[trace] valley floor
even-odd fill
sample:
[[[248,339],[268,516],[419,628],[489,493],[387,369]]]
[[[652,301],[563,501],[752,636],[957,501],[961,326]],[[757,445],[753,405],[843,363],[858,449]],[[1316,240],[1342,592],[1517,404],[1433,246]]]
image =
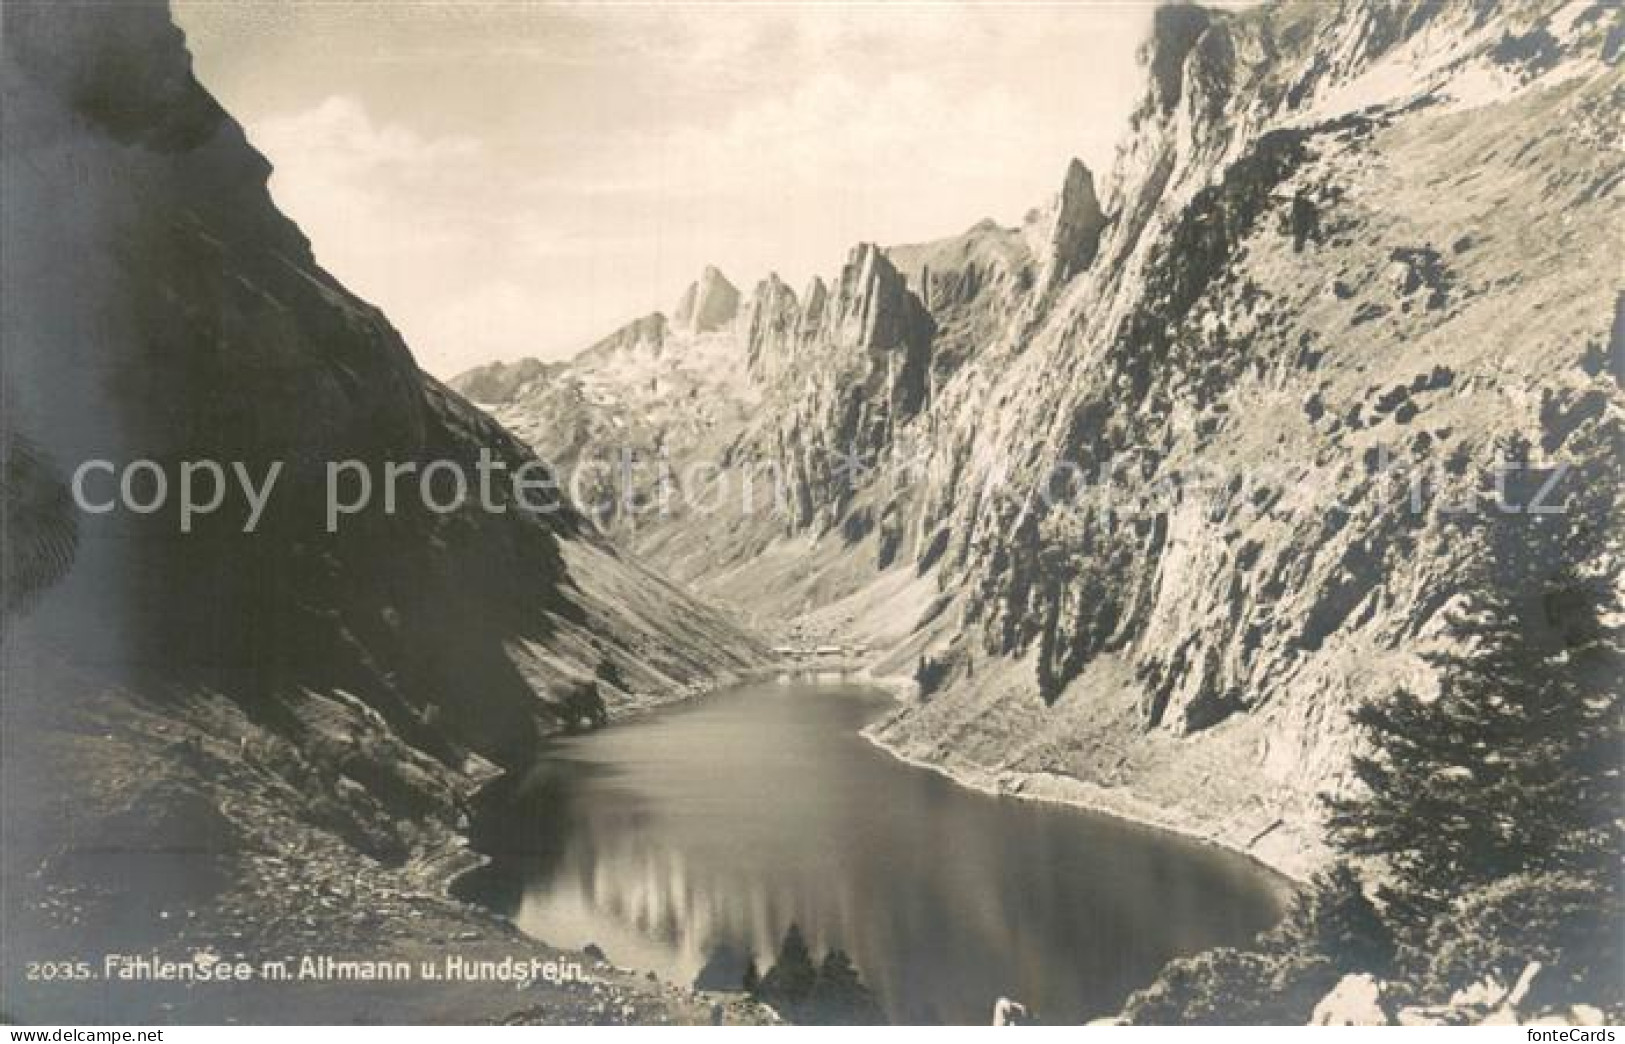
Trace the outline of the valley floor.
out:
[[[265,728],[227,700],[205,693],[156,700],[101,681],[45,656],[18,669],[34,688],[8,693],[10,729],[5,753],[7,938],[2,1015],[9,1021],[41,1023],[425,1023],[696,1024],[773,1022],[772,1013],[733,994],[700,993],[612,963],[614,956],[558,951],[519,932],[509,920],[450,896],[450,882],[482,861],[465,841],[466,826],[429,815],[403,827],[413,855],[402,863],[367,856],[349,807],[338,830],[332,804],[349,805],[342,775],[327,785],[297,784]],[[1199,823],[1184,823],[1126,789],[1099,786],[1015,760],[991,767],[976,754],[929,746],[917,721],[900,731],[897,722],[921,706],[910,670],[914,654],[865,626],[898,592],[885,583],[869,605],[755,619],[774,642],[861,648],[859,678],[894,692],[900,709],[868,730],[867,738],[901,760],[930,768],[979,791],[1088,808],[1246,851]],[[295,968],[303,958],[420,964],[541,961],[576,970],[581,981],[557,983],[381,981],[254,981],[238,984],[109,981],[104,962],[112,952],[193,964],[285,962]],[[611,716],[619,719],[670,701],[652,697],[618,702]],[[88,962],[94,977],[74,983],[41,969]],[[693,683],[668,698],[690,698],[708,687]],[[464,770],[471,788],[482,774]],[[764,669],[806,667],[787,661]]]

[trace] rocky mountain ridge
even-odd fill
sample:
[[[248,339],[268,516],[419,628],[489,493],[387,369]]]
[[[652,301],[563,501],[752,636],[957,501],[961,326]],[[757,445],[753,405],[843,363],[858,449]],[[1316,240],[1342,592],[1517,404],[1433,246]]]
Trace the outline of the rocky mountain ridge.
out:
[[[697,333],[711,332],[731,323],[737,314],[739,305],[739,292],[715,266],[707,266],[699,280],[689,286],[677,305],[673,318],[676,324]]]

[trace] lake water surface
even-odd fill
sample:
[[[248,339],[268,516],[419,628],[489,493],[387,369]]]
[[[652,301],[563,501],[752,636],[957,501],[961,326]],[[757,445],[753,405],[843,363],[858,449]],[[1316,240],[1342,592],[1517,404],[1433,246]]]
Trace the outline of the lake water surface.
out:
[[[859,729],[892,706],[889,695],[853,685],[768,680],[728,690],[615,727],[558,741],[524,788],[526,818],[504,838],[488,888],[525,931],[556,946],[600,945],[612,962],[709,988],[734,989],[751,954],[765,967],[790,923],[800,923],[818,956],[827,946],[845,948],[894,1021],[987,1023],[998,996],[1021,1000],[1046,1022],[1075,1021],[1113,1011],[1170,958],[1216,945],[1241,943],[1279,917],[1281,884],[1240,856],[1100,815],[973,792],[927,770],[902,764],[859,737]]]

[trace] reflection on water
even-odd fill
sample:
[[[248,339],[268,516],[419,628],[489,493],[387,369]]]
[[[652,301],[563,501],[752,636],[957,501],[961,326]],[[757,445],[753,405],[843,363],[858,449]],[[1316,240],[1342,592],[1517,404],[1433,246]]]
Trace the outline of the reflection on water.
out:
[[[561,741],[527,787],[537,814],[501,868],[517,881],[512,900],[520,927],[555,945],[603,947],[613,962],[712,988],[735,988],[750,954],[767,964],[789,923],[800,922],[816,953],[833,946],[848,951],[895,1021],[986,1022],[999,995],[1020,999],[1047,1021],[1078,1020],[1112,1010],[1171,956],[1244,940],[1279,916],[1277,889],[1259,870],[1237,857],[1103,817],[979,794],[890,758],[858,737],[861,726],[887,707],[886,696],[852,686],[764,682],[730,691],[626,725]]]

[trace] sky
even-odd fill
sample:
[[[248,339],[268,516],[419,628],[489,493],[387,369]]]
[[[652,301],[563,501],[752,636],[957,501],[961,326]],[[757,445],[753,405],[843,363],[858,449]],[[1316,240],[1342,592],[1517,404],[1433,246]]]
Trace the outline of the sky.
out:
[[[1058,190],[1068,159],[1077,155],[1102,179],[1141,87],[1134,54],[1149,27],[1152,3],[1130,0],[1001,6],[939,2],[740,3],[296,2],[173,0],[199,75],[273,164],[272,196],[311,238],[319,263],[390,316],[425,369],[444,378],[493,359],[569,357],[633,317],[667,310],[706,264],[716,264],[744,293],[772,270],[799,289],[813,274],[833,275],[856,242],[910,243],[952,235],[988,217],[1010,226]]]

